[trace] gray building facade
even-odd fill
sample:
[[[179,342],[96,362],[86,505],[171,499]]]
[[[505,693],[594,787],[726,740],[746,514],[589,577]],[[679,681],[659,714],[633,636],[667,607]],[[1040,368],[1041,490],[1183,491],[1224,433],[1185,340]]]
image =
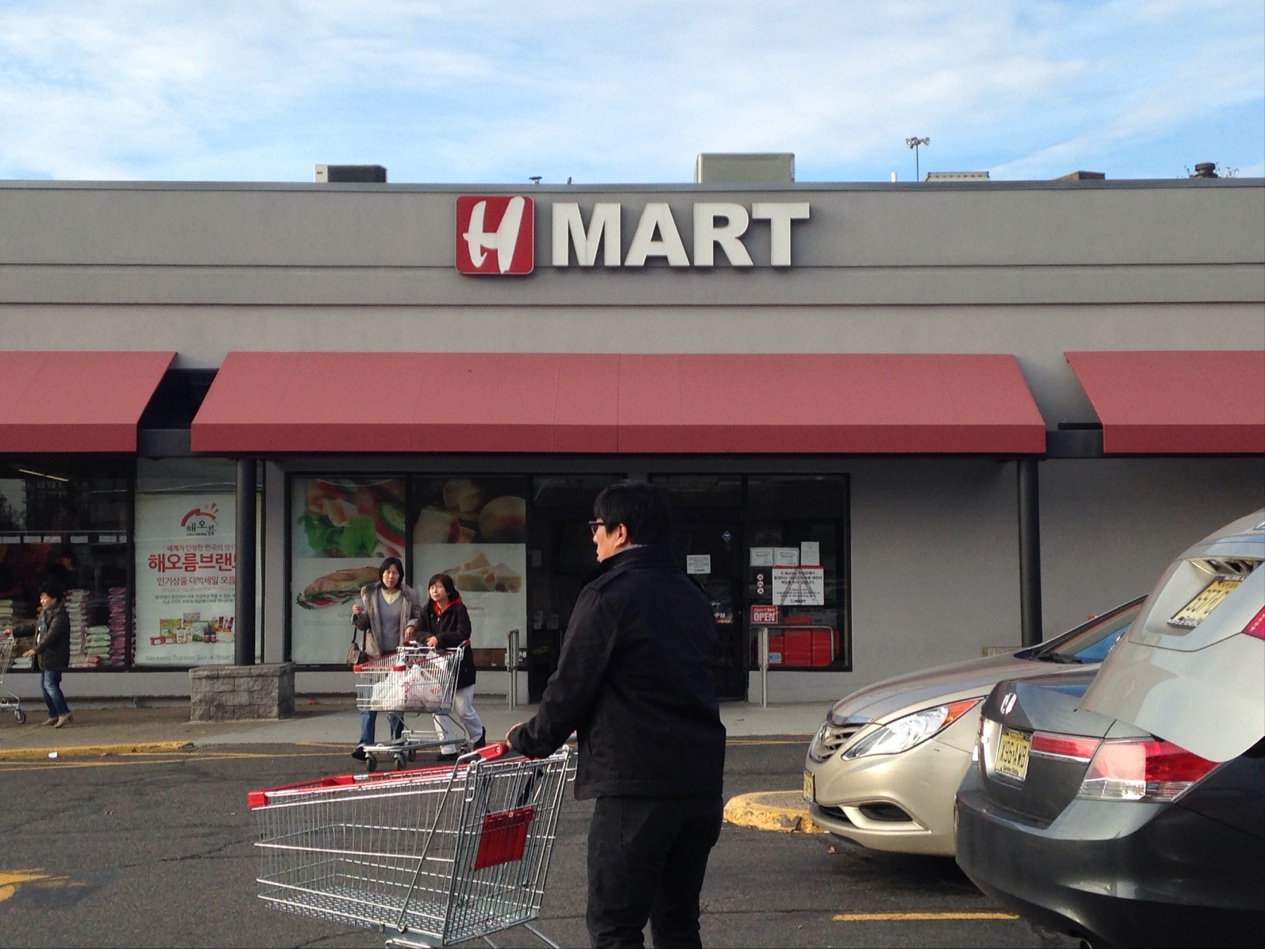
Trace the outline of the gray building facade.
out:
[[[83,602],[69,696],[187,695],[189,667],[241,660],[239,588],[254,595],[252,660],[296,662],[299,693],[351,692],[341,661],[348,640],[351,590],[385,554],[400,554],[413,585],[452,571],[475,615],[480,692],[504,693],[506,647],[523,649],[522,693],[542,690],[592,549],[585,524],[597,489],[620,476],[648,477],[669,488],[678,518],[680,560],[711,594],[722,645],[716,674],[727,699],[825,702],[880,678],[1055,634],[1146,590],[1182,546],[1265,502],[1265,181],[1191,180],[622,186],[0,182],[0,566],[0,592],[20,620],[37,577],[62,560]],[[759,675],[761,629],[773,658],[766,680]],[[16,672],[9,684],[36,696],[39,683]],[[253,556],[239,532],[258,528]]]

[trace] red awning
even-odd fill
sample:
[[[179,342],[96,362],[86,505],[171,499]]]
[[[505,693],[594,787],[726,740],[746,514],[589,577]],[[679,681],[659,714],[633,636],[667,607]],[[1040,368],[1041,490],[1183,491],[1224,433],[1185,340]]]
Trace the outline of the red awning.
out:
[[[176,354],[172,352],[58,351],[0,351],[0,453],[133,452],[137,449],[137,425],[143,411]]]
[[[195,451],[228,453],[317,452],[772,453],[1042,453],[1045,448],[1045,425],[1013,356],[989,354],[759,354],[417,353],[232,353],[227,355],[192,426],[192,446]]]
[[[1065,355],[1103,425],[1103,446],[1105,453],[1174,454],[1218,454],[1265,453],[1265,351],[1212,350],[1069,352]]]

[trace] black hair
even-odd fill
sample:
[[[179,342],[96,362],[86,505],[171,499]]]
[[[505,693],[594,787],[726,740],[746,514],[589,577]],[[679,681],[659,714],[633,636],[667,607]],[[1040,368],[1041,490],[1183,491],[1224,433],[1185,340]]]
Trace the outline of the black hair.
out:
[[[630,544],[654,544],[665,545],[671,543],[672,523],[670,507],[666,493],[662,488],[642,480],[625,479],[609,485],[599,493],[594,503],[594,516],[606,525],[608,531],[621,524],[626,527]]]
[[[51,578],[45,580],[39,587],[38,594],[45,594],[55,600],[60,601],[65,597],[65,586],[59,581]]]
[[[383,576],[388,569],[393,566],[397,569],[400,575],[400,584],[402,585],[404,581],[404,568],[402,563],[399,558],[393,556],[389,556],[382,561],[378,573],[380,583]]]
[[[445,590],[449,599],[452,600],[460,597],[452,577],[446,573],[439,573],[432,576],[427,584],[427,590],[437,582],[441,584]]]

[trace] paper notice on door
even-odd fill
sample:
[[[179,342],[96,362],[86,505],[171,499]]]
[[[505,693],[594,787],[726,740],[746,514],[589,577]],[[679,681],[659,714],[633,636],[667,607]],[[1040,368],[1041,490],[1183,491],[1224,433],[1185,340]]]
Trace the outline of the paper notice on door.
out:
[[[800,545],[800,565],[807,566],[813,566],[820,565],[820,543],[816,541],[803,541]]]
[[[824,605],[824,570],[820,567],[775,567],[772,572],[772,597],[774,605],[785,606]]]
[[[711,573],[711,558],[709,554],[701,554],[699,555],[687,555],[686,562],[687,574],[708,575]]]

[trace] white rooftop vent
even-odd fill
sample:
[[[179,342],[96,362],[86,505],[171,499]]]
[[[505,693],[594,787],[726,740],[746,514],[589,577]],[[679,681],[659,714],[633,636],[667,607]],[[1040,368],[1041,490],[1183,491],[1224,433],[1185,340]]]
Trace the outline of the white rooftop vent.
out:
[[[982,180],[990,180],[990,175],[988,171],[961,171],[957,172],[928,172],[925,178],[926,181]]]
[[[697,156],[695,178],[695,184],[773,184],[792,183],[794,179],[794,153],[702,153]]]

